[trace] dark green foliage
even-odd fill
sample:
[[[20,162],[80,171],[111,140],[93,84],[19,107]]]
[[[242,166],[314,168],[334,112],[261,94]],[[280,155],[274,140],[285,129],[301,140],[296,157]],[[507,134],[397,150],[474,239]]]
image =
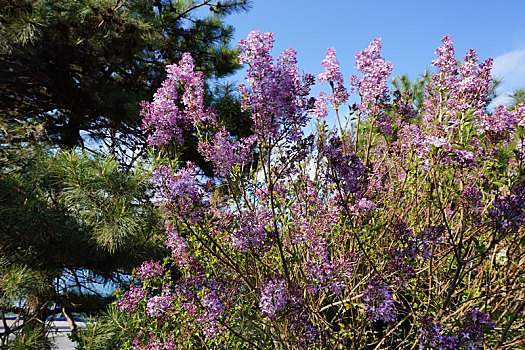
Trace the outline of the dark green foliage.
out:
[[[2,311],[13,312],[23,315],[25,322],[23,333],[33,334],[35,327],[48,317],[60,313],[95,313],[103,309],[113,299],[101,295],[101,289],[93,289],[93,283],[101,286],[109,282],[122,283],[133,268],[146,259],[160,258],[166,254],[162,244],[163,231],[161,214],[151,201],[151,191],[149,181],[149,172],[138,166],[131,170],[124,170],[113,157],[105,157],[72,151],[58,153],[37,143],[19,149],[11,148],[6,158],[15,160],[8,165],[3,162],[0,174],[0,221],[0,302]],[[40,344],[46,341],[44,333],[40,332]],[[3,341],[7,341],[8,333],[3,333],[0,337]]]
[[[197,67],[209,78],[221,78],[233,72],[238,66],[236,51],[230,44],[233,28],[223,23],[224,16],[233,11],[246,10],[245,2],[232,0],[221,1],[121,0],[3,0],[0,4],[0,119],[19,125],[38,122],[55,144],[68,147],[85,144],[86,136],[98,141],[104,141],[114,151],[128,147],[133,150],[143,144],[144,139],[140,129],[139,102],[150,99],[165,77],[164,66],[179,61],[183,52],[191,52]]]
[[[127,283],[127,275],[144,260],[165,257],[163,215],[151,201],[152,193],[149,181],[151,167],[136,161],[147,157],[143,152],[145,140],[141,130],[140,101],[150,99],[165,77],[165,66],[179,61],[183,52],[191,52],[198,69],[210,80],[224,78],[238,68],[237,51],[230,44],[233,28],[224,23],[225,15],[248,8],[244,1],[94,0],[0,0],[0,318],[10,311],[24,315],[25,327],[14,330],[7,346],[8,332],[0,333],[1,348],[47,348],[46,329],[37,326],[47,317],[59,313],[99,313],[114,299],[102,295],[100,285]],[[210,83],[206,92],[206,104],[215,107],[233,135],[247,135],[251,125],[249,118],[240,111],[240,104],[231,86]],[[176,154],[183,153],[180,160],[193,160],[209,175],[212,170],[197,153],[195,137],[188,132],[184,149],[173,150]]]

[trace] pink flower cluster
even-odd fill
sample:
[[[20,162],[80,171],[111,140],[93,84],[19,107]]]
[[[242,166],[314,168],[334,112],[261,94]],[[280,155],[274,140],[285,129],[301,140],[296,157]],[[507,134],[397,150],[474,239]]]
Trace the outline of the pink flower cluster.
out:
[[[155,277],[162,276],[164,273],[164,267],[159,263],[161,262],[151,260],[150,262],[145,261],[140,267],[136,269],[136,277],[142,280],[148,280]]]
[[[160,166],[154,171],[152,182],[156,188],[155,198],[163,204],[168,212],[173,214],[182,221],[188,220],[192,222],[196,222],[201,221],[204,213],[204,208],[210,204],[205,190],[202,185],[198,182],[196,175],[196,168],[193,163],[188,162],[186,168],[182,168],[175,171],[169,166]]]
[[[212,108],[204,109],[203,102],[203,97],[204,93],[203,86],[202,72],[195,72],[192,58],[189,53],[185,53],[178,65],[174,64],[167,67],[167,78],[155,94],[152,102],[141,102],[142,109],[143,123],[142,127],[145,133],[149,132],[148,143],[153,146],[160,146],[165,145],[173,139],[179,144],[183,143],[183,130],[189,128],[191,124],[202,124],[208,121],[215,123],[215,113]],[[182,96],[182,102],[185,108],[181,111],[176,103],[178,96],[177,90],[181,88],[185,89]]]
[[[363,73],[363,78],[359,78],[355,75],[350,76],[350,82],[352,86],[352,91],[358,93],[361,97],[361,103],[360,108],[363,110],[368,108],[372,104],[382,100],[388,99],[387,90],[387,80],[390,75],[393,68],[393,64],[381,57],[380,52],[382,48],[382,39],[377,36],[370,44],[368,48],[357,53],[355,57],[357,61],[355,65],[356,69]]]
[[[340,66],[338,61],[336,57],[336,53],[335,48],[331,47],[327,51],[325,55],[325,59],[322,59],[321,66],[325,68],[324,72],[318,75],[317,79],[321,84],[326,82],[330,84],[332,88],[332,93],[326,97],[331,101],[332,101],[335,107],[339,106],[348,100],[349,95],[345,87],[344,88],[343,76],[340,70]],[[322,98],[320,95],[318,99]],[[323,95],[324,98],[324,92]]]
[[[255,137],[253,136],[245,138],[239,141],[231,141],[231,137],[228,131],[223,127],[214,135],[212,144],[204,142],[199,142],[198,147],[199,152],[203,155],[206,161],[213,162],[216,175],[226,177],[232,168],[237,165],[244,165],[250,160],[251,156],[250,148],[255,141]]]

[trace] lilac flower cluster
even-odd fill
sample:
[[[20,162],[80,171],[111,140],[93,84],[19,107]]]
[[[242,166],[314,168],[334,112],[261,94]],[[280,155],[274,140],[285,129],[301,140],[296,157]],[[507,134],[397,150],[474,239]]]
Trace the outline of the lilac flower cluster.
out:
[[[136,273],[135,276],[140,279],[143,280],[147,280],[151,279],[155,277],[162,276],[164,273],[164,268],[159,261],[155,261],[151,260],[150,262],[144,261],[141,266],[136,269]]]
[[[156,93],[152,103],[144,101],[141,103],[142,109],[143,123],[142,127],[145,133],[152,132],[148,137],[148,144],[156,146],[166,145],[172,138],[179,144],[183,143],[182,132],[192,124],[201,124],[207,121],[215,122],[215,113],[212,108],[204,109],[203,104],[203,97],[204,93],[203,86],[202,72],[194,72],[193,59],[189,53],[185,53],[178,65],[174,64],[167,67],[167,78]],[[181,111],[175,102],[178,97],[177,90],[180,86],[184,86],[184,92],[181,99],[185,108]]]
[[[174,173],[170,166],[160,166],[154,171],[152,181],[156,188],[155,198],[161,201],[167,211],[173,214],[181,221],[197,222],[202,220],[204,208],[208,206],[209,202],[205,195],[204,189],[197,181],[195,165],[188,161],[186,168],[179,169]]]
[[[284,138],[293,141],[300,139],[303,127],[308,119],[307,111],[313,107],[308,98],[310,87],[314,82],[311,76],[307,75],[301,78],[297,65],[296,54],[295,50],[291,49],[284,50],[275,62],[270,53],[274,41],[272,33],[261,33],[257,31],[252,31],[245,40],[241,40],[239,46],[241,53],[239,57],[241,64],[246,62],[249,66],[247,73],[247,79],[250,85],[250,90],[243,84],[239,84],[239,90],[242,97],[242,109],[251,111],[254,124],[252,129],[257,136],[266,139],[280,140]]]
[[[166,284],[161,295],[157,295],[152,297],[147,301],[146,306],[146,314],[152,317],[160,318],[167,314],[168,312],[173,310],[172,303],[176,296],[172,295],[168,284]]]
[[[212,339],[221,334],[223,329],[219,321],[226,311],[230,298],[234,298],[237,293],[235,290],[237,288],[235,283],[228,285],[217,279],[204,278],[204,275],[193,274],[192,276],[180,279],[175,287],[173,295],[177,297],[181,307],[188,319],[187,328],[186,332],[190,336],[197,331],[201,331],[206,339]]]
[[[328,115],[327,106],[327,98],[325,95],[324,91],[319,92],[319,93],[314,105],[314,109],[313,113],[316,117],[317,121],[319,121],[323,119]]]
[[[371,321],[374,322],[381,321],[386,323],[395,321],[397,317],[397,314],[394,300],[389,292],[389,286],[378,276],[374,276],[371,280],[364,292],[363,298],[364,310],[365,314],[369,316]]]
[[[482,193],[480,187],[470,186],[466,186],[463,190],[461,195],[460,202],[462,206],[468,209],[480,210],[483,206],[481,201],[482,197]]]
[[[514,135],[519,118],[518,112],[514,111],[510,111],[504,106],[498,106],[492,115],[484,115],[480,117],[479,124],[479,129],[480,133],[484,133],[494,144],[501,141],[506,145],[514,139]]]
[[[297,194],[296,200],[290,207],[290,215],[294,218],[294,222],[290,225],[290,233],[291,243],[298,245],[304,244],[308,252],[308,257],[305,268],[305,273],[308,280],[307,287],[313,293],[321,291],[330,290],[337,295],[341,295],[346,286],[345,281],[351,277],[354,256],[349,252],[339,257],[328,249],[326,237],[330,237],[332,227],[338,223],[340,208],[332,203],[323,203],[320,198],[315,185],[305,178],[303,187]]]
[[[492,223],[498,231],[514,232],[518,232],[519,228],[525,226],[525,180],[523,180],[517,185],[512,187],[509,194],[495,200],[493,209],[488,214],[489,219],[490,217]]]
[[[525,128],[525,102],[519,102],[515,107],[515,111],[517,119],[517,125],[522,127]]]
[[[331,101],[332,101],[335,107],[336,108],[348,100],[349,95],[344,85],[343,80],[343,76],[340,71],[339,63],[336,57],[336,53],[335,48],[332,47],[327,50],[325,57],[321,62],[321,66],[325,68],[324,72],[318,75],[317,79],[321,84],[326,82],[330,84],[332,88],[332,93],[326,97]]]
[[[251,158],[250,149],[255,141],[255,136],[253,136],[236,141],[230,141],[231,137],[228,131],[223,127],[213,136],[213,145],[203,142],[199,142],[198,147],[199,152],[203,155],[206,161],[211,161],[214,165],[215,174],[219,176],[225,177],[234,166],[246,164]]]
[[[162,84],[155,94],[153,104],[146,101],[141,102],[141,115],[143,118],[142,128],[146,134],[149,130],[151,133],[148,137],[148,144],[154,146],[166,145],[172,139],[179,143],[183,142],[182,134],[183,130],[188,123],[188,121],[179,109],[175,102],[177,98],[176,85],[174,78],[168,77]]]
[[[440,71],[431,77],[432,83],[426,86],[427,91],[424,100],[423,120],[429,130],[436,126],[439,133],[443,131],[450,132],[456,128],[460,122],[459,116],[464,115],[468,110],[472,111],[475,117],[480,118],[484,115],[484,108],[486,104],[486,98],[490,89],[492,79],[490,73],[492,66],[492,58],[480,64],[474,50],[470,50],[464,58],[464,63],[458,67],[455,55],[452,38],[448,34],[442,38],[442,45],[436,49],[437,58],[431,64]]]
[[[172,76],[178,80],[184,89],[182,100],[185,107],[184,112],[186,117],[196,125],[202,124],[208,121],[215,122],[215,112],[213,108],[204,109],[203,101],[204,99],[204,82],[202,76],[202,72],[195,72],[194,67],[193,60],[190,53],[184,53],[180,62],[179,65],[171,65],[167,67],[168,77]]]
[[[353,154],[344,155],[342,143],[338,137],[333,137],[323,151],[323,155],[328,159],[328,169],[327,178],[330,182],[335,183],[344,199],[347,199],[349,195],[353,195],[359,199],[366,188],[368,181],[368,171],[357,155]]]
[[[418,339],[420,349],[454,350],[458,349],[458,341],[457,337],[450,335],[443,334],[443,331],[439,321],[434,323],[434,316],[426,314],[426,315],[421,316],[419,320],[421,325],[421,333]]]
[[[321,66],[325,68],[324,72],[318,75],[317,79],[318,79],[320,83],[330,82],[339,84],[343,84],[343,76],[340,71],[340,66],[338,61],[336,57],[336,51],[334,47],[330,47],[326,52],[325,57],[321,62]]]
[[[387,251],[387,255],[389,259],[388,266],[389,270],[395,273],[397,278],[400,282],[405,283],[407,278],[415,276],[415,272],[413,267],[419,257],[425,260],[429,259],[433,257],[432,248],[438,244],[442,238],[445,230],[443,226],[434,226],[429,228],[418,234],[414,234],[404,223],[400,222],[394,225],[394,233],[397,246]]]
[[[421,330],[421,334],[418,339],[420,349],[425,349],[429,348],[433,349],[454,350],[459,349],[474,350],[482,346],[482,342],[484,338],[484,332],[492,330],[495,326],[495,322],[486,314],[476,309],[472,309],[466,312],[465,317],[461,319],[460,328],[453,334],[442,334],[444,333],[439,321],[435,323],[433,315],[424,315],[420,317]]]
[[[481,342],[483,341],[484,337],[484,331],[492,330],[495,326],[495,321],[491,319],[488,315],[480,311],[475,309],[471,309],[466,313],[464,318],[461,319],[461,327],[457,334],[458,338],[464,343],[466,349],[474,349],[474,347],[482,346]]]
[[[259,306],[263,314],[272,319],[274,319],[283,314],[289,309],[293,309],[300,306],[300,300],[294,292],[290,290],[285,279],[281,278],[275,278],[275,279],[268,281],[261,291],[259,302]]]
[[[168,248],[171,249],[172,255],[174,257],[174,261],[181,267],[186,266],[190,260],[188,254],[188,250],[186,241],[177,233],[176,229],[173,225],[167,224],[166,229],[167,238],[165,243]]]
[[[139,303],[145,299],[148,292],[140,286],[136,286],[133,281],[130,285],[129,290],[124,293],[119,301],[116,302],[116,306],[118,307],[121,312],[131,313],[137,310]]]
[[[348,210],[350,214],[357,217],[361,216],[364,217],[369,215],[375,212],[377,208],[377,207],[376,203],[372,201],[365,197],[362,197],[353,204],[348,206]]]
[[[471,48],[464,57],[464,62],[458,69],[459,77],[457,83],[457,93],[453,98],[457,99],[455,109],[461,111],[466,111],[470,109],[474,111],[478,114],[481,114],[486,104],[486,98],[490,90],[492,81],[491,72],[493,62],[492,57],[480,64],[478,61],[477,53]]]
[[[421,130],[418,126],[411,124],[405,124],[398,133],[402,145],[402,149],[410,150],[414,151],[418,158],[424,161],[424,167],[427,168],[433,163],[447,165],[460,168],[471,168],[476,165],[477,157],[472,150],[462,149],[458,149],[458,146],[452,144],[446,135],[438,136],[440,133],[429,134],[425,131]],[[473,137],[471,147],[475,150],[475,140]]]
[[[362,80],[355,75],[350,76],[350,81],[353,92],[358,92],[361,97],[361,102],[360,109],[364,110],[374,103],[380,100],[387,100],[387,81],[393,68],[393,64],[381,57],[380,53],[382,46],[382,39],[378,37],[372,41],[367,49],[362,50],[355,55],[356,60],[355,67],[364,74]]]
[[[263,315],[271,319],[282,319],[284,318],[289,320],[289,327],[295,331],[296,336],[295,345],[301,347],[306,344],[311,343],[318,340],[319,332],[312,324],[304,312],[303,302],[299,294],[299,289],[293,286],[289,286],[287,282],[281,277],[277,277],[267,281],[265,286],[261,291],[259,299],[259,306]]]
[[[269,243],[269,235],[266,230],[266,226],[271,222],[272,216],[270,211],[265,208],[259,208],[261,209],[250,210],[238,215],[236,220],[237,226],[232,232],[230,237],[231,243],[233,248],[245,251],[251,248],[260,248]]]
[[[225,310],[225,307],[223,299],[216,290],[206,290],[202,298],[202,304],[204,308],[204,313],[202,317],[202,322],[206,325],[203,330],[204,334],[206,338],[212,338],[216,336],[221,332],[221,328],[218,322],[218,320],[223,314]]]
[[[335,294],[339,296],[341,295],[346,287],[345,281],[351,277],[352,273],[352,262],[354,257],[353,254],[349,253],[342,257],[338,258],[330,258],[327,251],[324,246],[321,246],[316,249],[311,249],[317,251],[323,255],[316,255],[306,262],[305,273],[308,278],[311,282],[307,285],[309,290],[314,293],[320,291],[329,289]]]

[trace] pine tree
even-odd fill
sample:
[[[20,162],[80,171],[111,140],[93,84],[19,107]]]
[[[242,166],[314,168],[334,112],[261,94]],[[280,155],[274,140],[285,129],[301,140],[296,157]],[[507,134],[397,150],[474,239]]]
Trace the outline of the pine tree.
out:
[[[15,334],[14,343],[26,348],[44,348],[49,343],[45,336],[47,329],[42,327],[47,317],[62,313],[67,317],[75,313],[97,314],[111,302],[113,298],[102,295],[100,288],[94,288],[94,283],[101,286],[108,282],[122,284],[132,269],[146,259],[161,259],[166,253],[162,243],[162,215],[151,201],[150,176],[149,172],[137,165],[131,170],[123,169],[114,157],[91,154],[74,150],[57,152],[39,142],[22,148],[9,150],[10,165],[4,163],[0,175],[0,258],[0,316],[5,317],[5,312],[15,312],[24,318],[23,326],[0,334],[0,339],[5,345],[11,333]]]
[[[198,2],[189,0],[4,0],[0,4],[0,119],[21,126],[31,123],[39,124],[55,144],[64,147],[85,146],[94,140],[98,146],[103,141],[112,151],[127,154],[141,148],[144,138],[140,128],[139,101],[150,99],[165,77],[165,65],[179,61],[183,52],[190,52],[207,78],[223,78],[238,68],[235,49],[230,44],[233,28],[224,23],[225,16],[233,12],[248,9],[245,1],[232,0],[220,1],[202,0]],[[210,88],[209,99],[214,99]]]

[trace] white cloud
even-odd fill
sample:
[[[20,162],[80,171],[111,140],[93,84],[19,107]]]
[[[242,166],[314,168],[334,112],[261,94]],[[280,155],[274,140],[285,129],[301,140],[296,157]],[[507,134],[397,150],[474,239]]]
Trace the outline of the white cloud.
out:
[[[500,93],[511,93],[516,90],[525,87],[525,49],[520,49],[509,52],[494,58],[494,62],[492,71],[492,75],[503,80],[498,91]]]

